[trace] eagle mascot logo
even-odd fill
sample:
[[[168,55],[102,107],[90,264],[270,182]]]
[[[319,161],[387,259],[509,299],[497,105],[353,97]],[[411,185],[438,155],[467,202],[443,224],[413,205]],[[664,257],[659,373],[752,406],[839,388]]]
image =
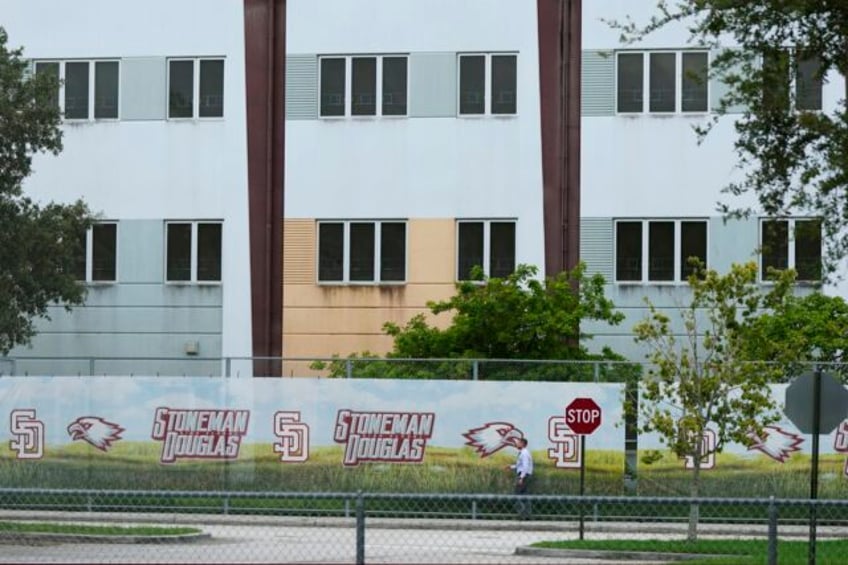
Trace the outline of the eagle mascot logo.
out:
[[[487,457],[508,446],[520,449],[521,447],[518,440],[524,438],[523,432],[510,423],[504,422],[490,422],[476,428],[473,428],[462,434],[468,441],[464,444],[472,447],[478,453],[481,458]]]
[[[804,441],[802,437],[787,431],[777,426],[764,426],[763,431],[762,438],[752,431],[749,435],[750,443],[748,450],[758,450],[765,454],[776,461],[783,463],[790,457],[791,453],[800,451],[800,444]]]
[[[125,431],[124,428],[112,422],[107,421],[102,418],[93,416],[79,417],[67,427],[67,432],[73,440],[83,440],[98,449],[105,452],[109,450],[115,441],[122,439],[120,434]]]

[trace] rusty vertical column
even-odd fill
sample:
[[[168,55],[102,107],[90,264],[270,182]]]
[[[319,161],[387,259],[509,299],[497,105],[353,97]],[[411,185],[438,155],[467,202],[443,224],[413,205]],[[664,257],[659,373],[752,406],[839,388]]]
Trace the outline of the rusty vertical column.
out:
[[[582,0],[537,0],[540,78],[540,91],[545,249],[545,275],[551,276],[575,266],[579,260],[580,182],[580,86],[582,39]]]
[[[265,359],[254,362],[254,376],[280,376],[282,372],[280,358],[282,354],[283,254],[285,106],[285,48],[286,0],[244,0],[246,118],[249,216],[252,341],[252,356]]]

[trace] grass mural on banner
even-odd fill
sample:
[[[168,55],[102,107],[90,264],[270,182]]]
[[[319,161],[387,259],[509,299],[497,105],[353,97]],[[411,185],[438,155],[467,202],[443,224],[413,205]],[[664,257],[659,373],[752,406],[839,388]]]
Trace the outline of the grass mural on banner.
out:
[[[340,492],[378,492],[487,493],[508,494],[512,492],[513,476],[503,468],[514,461],[508,452],[481,459],[469,448],[428,447],[424,461],[419,464],[364,463],[353,468],[341,465],[342,447],[314,448],[307,463],[281,464],[268,444],[245,444],[237,461],[180,460],[172,464],[160,464],[160,445],[153,442],[121,442],[107,454],[96,452],[86,445],[75,444],[47,450],[42,460],[18,462],[7,453],[0,455],[0,483],[7,487],[128,490]],[[805,498],[809,492],[809,455],[797,454],[781,464],[763,456],[750,457],[724,452],[718,455],[715,468],[703,473],[703,496]],[[686,496],[690,471],[684,470],[682,461],[668,453],[650,465],[639,464],[637,494],[645,496]],[[623,483],[624,453],[610,450],[597,450],[588,452],[586,470],[586,493],[594,495],[625,495]],[[543,450],[535,450],[536,474],[534,494],[577,494],[579,490],[579,471],[556,469]],[[848,482],[842,474],[844,455],[827,454],[820,457],[820,498],[848,498]]]

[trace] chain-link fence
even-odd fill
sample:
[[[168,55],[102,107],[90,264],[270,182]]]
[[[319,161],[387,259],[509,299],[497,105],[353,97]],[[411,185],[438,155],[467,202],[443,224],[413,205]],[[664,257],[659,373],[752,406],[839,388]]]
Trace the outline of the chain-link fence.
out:
[[[531,360],[428,358],[294,357],[290,358],[268,357],[214,357],[194,356],[172,357],[54,357],[44,356],[10,357],[0,356],[0,376],[160,376],[237,377],[246,376],[435,379],[508,381],[513,380],[574,382],[621,382],[642,373],[642,363],[607,360]]]
[[[706,562],[718,555],[725,557],[721,563],[845,563],[848,552],[848,501],[704,498],[595,497],[591,496],[346,493],[307,493],[0,489],[0,562],[74,562],[97,563],[115,562],[374,563],[416,563],[657,562],[672,554]]]

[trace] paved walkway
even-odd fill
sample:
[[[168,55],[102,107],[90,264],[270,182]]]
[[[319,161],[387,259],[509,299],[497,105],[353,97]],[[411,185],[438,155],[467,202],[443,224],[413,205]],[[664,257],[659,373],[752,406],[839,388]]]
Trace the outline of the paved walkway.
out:
[[[0,540],[0,563],[122,563],[356,563],[356,532],[354,518],[323,518],[203,515],[0,511],[0,519],[64,521],[82,523],[140,525],[195,525],[207,535],[183,539],[186,543],[140,543],[134,539],[114,540],[108,544],[98,540],[71,540],[63,538],[35,537]],[[561,563],[580,564],[621,563],[626,561],[516,551],[538,541],[560,539],[578,539],[577,522],[492,521],[472,520],[421,520],[366,518],[365,563]],[[686,533],[686,524],[604,523],[587,522],[585,526],[585,539],[622,538],[681,539]],[[764,539],[766,526],[704,524],[699,530],[702,536],[732,538],[754,537]],[[782,526],[781,535],[806,536],[809,530],[803,526]],[[818,532],[821,539],[845,534],[840,529],[821,527]],[[634,559],[632,554],[626,563],[659,563],[663,561]]]

